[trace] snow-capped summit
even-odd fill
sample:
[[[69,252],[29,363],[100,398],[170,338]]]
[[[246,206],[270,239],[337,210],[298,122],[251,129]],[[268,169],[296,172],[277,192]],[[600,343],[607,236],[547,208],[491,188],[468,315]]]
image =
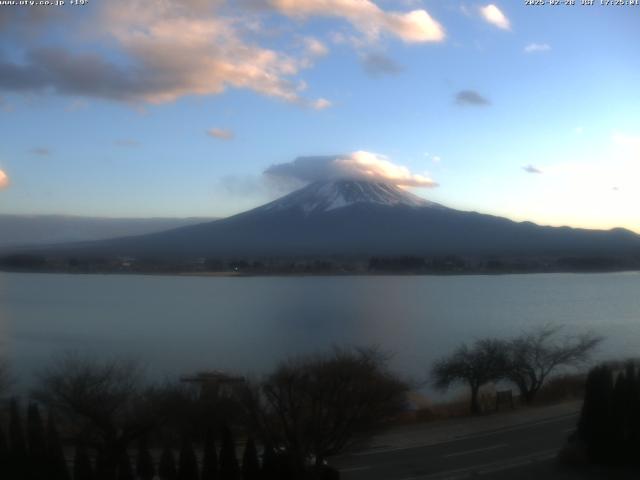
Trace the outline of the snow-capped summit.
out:
[[[438,204],[429,201],[389,183],[362,181],[364,180],[342,180],[314,182],[303,188],[263,206],[258,209],[265,212],[292,210],[302,211],[306,214],[326,212],[346,207],[352,205],[362,203],[391,206],[426,207],[430,206],[444,208]]]

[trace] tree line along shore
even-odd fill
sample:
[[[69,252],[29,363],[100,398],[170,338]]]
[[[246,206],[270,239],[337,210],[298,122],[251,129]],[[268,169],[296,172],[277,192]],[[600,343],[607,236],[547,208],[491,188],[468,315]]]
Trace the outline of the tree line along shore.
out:
[[[145,257],[73,255],[16,253],[4,255],[0,254],[0,270],[10,272],[79,273],[135,273],[158,274],[231,275],[384,275],[408,274],[412,275],[471,274],[543,273],[566,272],[607,272],[640,270],[640,256],[615,256],[593,255],[567,256],[477,256],[469,257],[457,255],[417,256],[376,256],[361,258],[351,257],[295,258],[282,257],[276,258],[165,258],[149,256]]]

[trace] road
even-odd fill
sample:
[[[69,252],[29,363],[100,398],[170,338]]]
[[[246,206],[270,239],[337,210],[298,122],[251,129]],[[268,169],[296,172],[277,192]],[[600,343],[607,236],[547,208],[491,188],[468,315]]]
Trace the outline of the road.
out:
[[[433,445],[370,451],[351,454],[335,458],[330,463],[340,469],[342,480],[430,480],[456,478],[464,478],[471,475],[488,474],[537,462],[544,462],[554,457],[566,441],[568,435],[574,430],[577,420],[577,413],[477,434],[444,443]]]

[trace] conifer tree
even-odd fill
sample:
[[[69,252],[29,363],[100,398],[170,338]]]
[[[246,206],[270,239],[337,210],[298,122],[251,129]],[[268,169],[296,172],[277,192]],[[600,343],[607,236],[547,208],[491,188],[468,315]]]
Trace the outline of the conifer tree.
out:
[[[607,462],[610,457],[611,429],[611,404],[613,388],[613,375],[611,369],[605,365],[594,368],[590,371],[586,380],[584,401],[578,425],[578,431],[579,435],[587,445],[587,454],[590,460],[595,463]]]
[[[635,406],[633,411],[631,420],[632,438],[630,448],[634,453],[631,454],[632,458],[632,463],[635,465],[640,465],[640,455],[636,454],[640,451],[640,368],[637,368],[633,379],[632,386],[634,392],[633,397],[634,398],[633,402]]]
[[[624,394],[625,398],[626,440],[623,449],[623,455],[627,464],[632,464],[636,462],[636,453],[638,450],[638,426],[640,422],[640,393],[638,389],[636,367],[633,362],[628,362],[625,368],[625,377]]]
[[[6,441],[4,433],[0,426],[0,478],[11,478],[10,471],[11,464],[10,461],[10,456],[9,447]]]
[[[185,438],[182,443],[179,459],[179,480],[198,480],[198,466],[197,459],[192,443]]]
[[[27,415],[27,436],[29,463],[33,479],[43,480],[47,480],[48,476],[47,467],[47,452],[45,434],[45,430],[40,412],[37,404],[32,403],[28,406]]]
[[[28,465],[27,450],[19,407],[17,400],[13,398],[10,403],[9,436],[9,446],[10,460],[9,465],[10,475],[16,478],[26,478],[28,475]]]
[[[74,458],[73,475],[73,480],[94,480],[94,473],[90,458],[87,451],[84,447],[80,446],[76,446]]]
[[[151,455],[149,451],[146,437],[142,437],[139,441],[136,463],[136,472],[140,480],[152,480],[155,474],[155,466]]]
[[[258,480],[260,477],[260,468],[257,450],[254,440],[250,437],[247,441],[244,451],[242,463],[242,476],[243,480]]]
[[[9,439],[12,456],[26,456],[27,451],[19,408],[17,400],[13,398],[10,403]]]
[[[279,480],[278,463],[276,455],[274,449],[270,445],[266,445],[264,449],[261,470],[261,478],[264,480]]]
[[[202,480],[218,480],[219,476],[218,471],[218,457],[216,451],[215,441],[212,429],[210,428],[206,431],[203,455],[202,476]]]
[[[96,480],[115,480],[116,467],[105,452],[104,448],[99,448],[97,455],[95,469],[95,474]]]
[[[220,478],[223,480],[239,480],[240,476],[240,471],[236,455],[235,444],[232,432],[227,426],[224,426],[222,430],[222,444],[221,446],[219,463],[220,467]]]
[[[174,456],[172,451],[169,447],[165,447],[161,455],[158,468],[158,475],[161,480],[178,480],[178,474],[177,470]]]
[[[134,476],[129,455],[125,452],[123,452],[119,459],[118,464],[118,469],[117,480],[134,480]]]
[[[60,438],[57,430],[52,412],[49,412],[47,422],[46,442],[47,454],[47,461],[49,472],[48,480],[70,480],[70,478],[67,464]]]
[[[627,405],[628,398],[627,393],[626,377],[625,373],[621,373],[617,376],[611,396],[611,404],[609,418],[610,436],[608,444],[609,456],[608,461],[614,464],[622,464],[625,460],[625,452],[626,446],[629,440],[629,409]]]

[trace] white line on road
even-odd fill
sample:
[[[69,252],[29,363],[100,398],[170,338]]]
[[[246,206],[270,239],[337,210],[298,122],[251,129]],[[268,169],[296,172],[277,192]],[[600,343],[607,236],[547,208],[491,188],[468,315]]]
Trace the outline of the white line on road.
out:
[[[361,467],[354,467],[350,468],[340,469],[340,472],[350,472],[366,470],[372,468],[369,466],[363,466]]]
[[[502,448],[507,446],[507,444],[499,444],[491,446],[459,452],[444,455],[445,458],[462,456],[465,455],[477,453],[495,449]]]
[[[529,464],[533,462],[551,459],[557,455],[557,449],[538,452],[504,461],[504,460],[458,469],[446,471],[420,476],[415,476],[403,478],[402,480],[458,480],[473,477],[484,474],[496,472]]]

